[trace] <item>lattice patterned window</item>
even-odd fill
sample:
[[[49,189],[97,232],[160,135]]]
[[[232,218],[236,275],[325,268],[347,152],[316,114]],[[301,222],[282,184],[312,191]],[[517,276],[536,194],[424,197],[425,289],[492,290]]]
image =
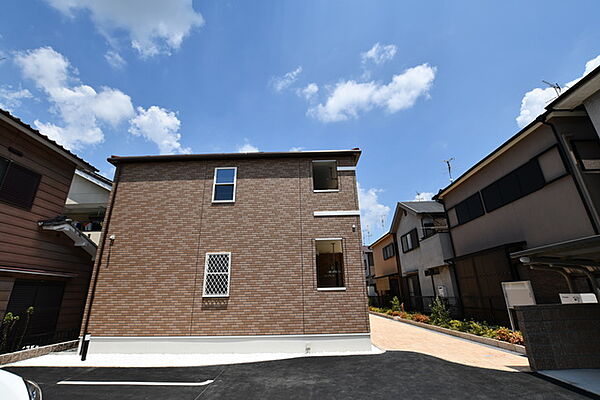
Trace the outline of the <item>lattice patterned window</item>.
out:
[[[206,253],[204,280],[203,291],[203,297],[228,297],[229,295],[230,272],[231,262],[231,253],[227,252],[221,253]]]

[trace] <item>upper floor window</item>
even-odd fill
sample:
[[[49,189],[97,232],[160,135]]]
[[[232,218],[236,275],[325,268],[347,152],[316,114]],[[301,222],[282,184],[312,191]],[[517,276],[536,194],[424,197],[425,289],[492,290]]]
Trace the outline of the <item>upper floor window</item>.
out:
[[[313,185],[314,191],[335,191],[339,190],[337,168],[337,162],[329,160],[315,160],[312,164]]]
[[[392,243],[386,246],[382,249],[384,261],[394,256],[395,254],[395,248],[394,243]]]
[[[213,190],[213,202],[235,202],[235,196],[237,173],[237,167],[218,167],[220,168],[215,168]]]
[[[485,213],[479,192],[475,193],[455,206],[456,215],[459,224],[462,224],[472,220],[484,214]]]
[[[486,211],[490,212],[505,205],[542,188],[545,184],[545,177],[536,158],[531,160],[480,191],[485,205]]]
[[[344,270],[343,247],[343,239],[315,239],[316,247],[317,286],[318,289],[328,290],[344,288]]]
[[[231,253],[227,252],[220,253],[206,253],[205,268],[203,290],[203,297],[228,297],[229,295],[230,274],[231,264]]]
[[[406,234],[402,236],[401,237],[401,241],[402,249],[404,253],[408,252],[419,246],[419,242],[417,229],[415,228]]]
[[[422,231],[422,238],[424,239],[432,236],[447,229],[447,225],[445,217],[433,216],[425,216],[421,219]]]
[[[7,159],[0,157],[0,200],[15,206],[30,209],[32,205],[41,179],[41,175]]]
[[[576,140],[571,142],[576,157],[581,169],[584,171],[600,171],[600,142],[593,140]]]

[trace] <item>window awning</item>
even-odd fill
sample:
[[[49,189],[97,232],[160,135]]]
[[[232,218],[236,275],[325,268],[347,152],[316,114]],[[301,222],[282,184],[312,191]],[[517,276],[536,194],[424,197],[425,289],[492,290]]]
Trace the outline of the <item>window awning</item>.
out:
[[[73,278],[79,275],[75,273],[58,271],[44,270],[32,268],[24,268],[8,266],[0,266],[0,272],[3,272],[19,274],[36,275],[56,277],[67,278]]]

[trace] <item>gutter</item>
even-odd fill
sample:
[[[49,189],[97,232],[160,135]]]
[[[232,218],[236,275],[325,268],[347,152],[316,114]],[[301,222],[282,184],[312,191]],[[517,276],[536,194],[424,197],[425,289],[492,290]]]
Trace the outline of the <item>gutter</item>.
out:
[[[88,333],[89,323],[97,285],[98,278],[107,237],[117,191],[121,172],[121,169],[118,165],[115,172],[115,177],[108,210],[103,226],[103,229],[100,241],[100,248],[97,257],[97,261],[94,273],[92,285],[88,300],[87,311],[83,327],[81,342],[81,361],[85,361],[91,337]],[[113,242],[111,239],[109,246],[112,246]]]

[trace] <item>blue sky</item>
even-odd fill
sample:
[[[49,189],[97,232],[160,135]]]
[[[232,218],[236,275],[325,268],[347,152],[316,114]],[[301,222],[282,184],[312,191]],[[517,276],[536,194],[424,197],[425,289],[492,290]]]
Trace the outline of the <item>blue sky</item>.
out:
[[[414,199],[417,192],[435,193],[449,182],[444,160],[452,157],[455,177],[483,157],[530,120],[552,96],[552,90],[545,90],[542,79],[566,85],[600,62],[600,26],[597,21],[600,10],[598,1],[527,1],[482,2],[474,1],[403,2],[395,1],[233,1],[85,0],[35,0],[26,2],[4,2],[0,24],[0,105],[65,145],[109,175],[113,172],[105,160],[110,154],[129,155],[190,152],[281,151],[292,149],[334,149],[360,147],[364,151],[358,170],[364,225],[370,227],[364,241],[373,242],[387,227],[395,201]]]

